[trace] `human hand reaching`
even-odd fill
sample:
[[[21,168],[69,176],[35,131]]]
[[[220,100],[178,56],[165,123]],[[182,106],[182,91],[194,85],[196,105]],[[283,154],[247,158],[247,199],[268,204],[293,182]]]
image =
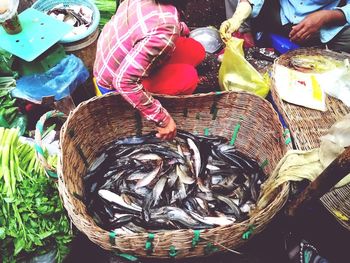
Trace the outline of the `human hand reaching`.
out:
[[[325,16],[327,16],[327,11],[325,10],[320,10],[309,15],[305,18],[298,24],[295,26],[293,26],[291,31],[289,35],[291,41],[296,42],[302,43],[316,35],[319,31],[324,25],[325,20]]]
[[[236,32],[244,21],[249,17],[252,11],[252,8],[249,2],[245,0],[241,0],[238,5],[235,12],[231,18],[223,22],[220,27],[220,35],[222,39],[226,42],[232,37],[232,33]]]
[[[172,118],[170,116],[170,119],[168,123],[165,127],[157,127],[158,133],[155,135],[159,138],[163,140],[173,140],[176,135],[176,124]]]

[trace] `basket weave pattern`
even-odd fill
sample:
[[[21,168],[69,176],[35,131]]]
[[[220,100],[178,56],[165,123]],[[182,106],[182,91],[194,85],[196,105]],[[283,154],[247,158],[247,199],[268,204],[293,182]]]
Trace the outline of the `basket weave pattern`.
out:
[[[307,150],[317,148],[320,146],[320,137],[326,134],[331,126],[337,121],[343,118],[346,114],[350,113],[350,108],[339,100],[329,96],[326,99],[327,112],[323,112],[306,108],[288,103],[281,100],[275,87],[273,84],[271,90],[273,98],[280,112],[288,125],[291,132],[296,149],[301,150]],[[325,194],[321,199],[322,204],[326,207],[343,226],[350,231],[350,221],[342,220],[336,215],[336,211],[348,218],[350,218],[350,184],[331,191]],[[327,56],[339,60],[350,59],[350,55],[345,53],[339,53],[327,50],[312,48],[302,48],[287,53],[279,57],[275,63],[288,67],[289,65],[290,58],[297,55],[318,55]]]
[[[326,103],[327,111],[325,112],[311,109],[282,101],[273,83],[271,91],[274,101],[283,117],[288,125],[292,135],[294,144],[298,150],[307,150],[319,147],[320,143],[320,137],[326,134],[331,126],[337,121],[350,112],[350,108],[348,107],[339,100],[329,96],[327,96]],[[290,67],[289,64],[290,58],[297,55],[318,55],[327,56],[339,60],[343,60],[346,58],[350,58],[350,55],[321,49],[311,48],[300,48],[284,54],[277,59],[275,63],[286,67]]]
[[[242,234],[253,226],[254,230],[253,235],[262,231],[275,214],[281,209],[287,198],[289,188],[287,183],[276,190],[276,196],[267,207],[259,211],[254,211],[248,220],[228,226],[209,229],[200,232],[200,242],[192,249],[194,230],[175,230],[156,233],[153,242],[153,254],[147,254],[145,247],[148,237],[148,233],[117,236],[112,243],[108,232],[97,226],[91,217],[87,214],[84,203],[80,200],[79,196],[83,196],[82,178],[85,174],[88,165],[94,159],[97,152],[105,145],[119,137],[145,133],[155,129],[149,121],[140,118],[137,112],[117,94],[109,94],[101,97],[97,97],[81,104],[71,113],[61,130],[60,144],[62,152],[58,166],[59,184],[59,191],[69,215],[76,227],[88,236],[88,238],[101,247],[108,250],[115,250],[142,257],[169,258],[169,251],[170,247],[177,249],[176,258],[180,258],[202,256],[208,253],[208,244],[212,244],[219,252],[229,248],[236,248],[247,240],[242,239]],[[246,93],[226,92],[222,93],[177,97],[158,97],[164,107],[168,109],[177,124],[177,128],[200,134],[209,134],[225,136],[230,139],[237,124],[241,124],[235,144],[239,150],[256,159],[261,163],[268,160],[265,170],[266,174],[270,174],[287,149],[282,138],[283,132],[276,113],[268,102],[254,95]]]

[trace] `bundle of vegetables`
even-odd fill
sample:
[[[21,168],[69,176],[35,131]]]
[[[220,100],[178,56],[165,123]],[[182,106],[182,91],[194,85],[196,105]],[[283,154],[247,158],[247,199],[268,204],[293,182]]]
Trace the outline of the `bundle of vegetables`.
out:
[[[118,0],[95,0],[95,3],[98,8],[100,12],[100,21],[99,26],[102,27],[108,22],[115,13],[116,9],[116,6],[118,6],[120,1]]]
[[[0,228],[0,262],[18,262],[20,259],[46,253],[50,250],[56,249],[58,261],[62,261],[63,257],[68,251],[68,244],[71,240],[70,229],[70,225],[60,200],[54,181],[46,176],[43,168],[36,157],[34,146],[21,140],[18,129],[8,129],[0,127]],[[48,162],[54,166],[57,162],[57,156],[48,156]]]
[[[23,134],[25,130],[26,124],[26,119],[24,115],[19,112],[18,108],[15,104],[17,99],[11,97],[10,93],[11,89],[15,88],[16,82],[13,77],[0,77],[0,127],[8,128],[17,127],[21,127],[21,134]]]

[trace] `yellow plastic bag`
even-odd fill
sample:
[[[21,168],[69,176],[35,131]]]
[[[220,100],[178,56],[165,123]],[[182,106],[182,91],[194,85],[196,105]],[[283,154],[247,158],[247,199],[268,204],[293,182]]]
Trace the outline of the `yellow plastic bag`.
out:
[[[243,40],[236,38],[231,38],[226,44],[226,48],[223,56],[223,60],[219,70],[219,83],[222,90],[233,91],[245,91],[250,92],[265,98],[269,91],[269,84],[268,77],[265,78],[245,59],[243,51]]]

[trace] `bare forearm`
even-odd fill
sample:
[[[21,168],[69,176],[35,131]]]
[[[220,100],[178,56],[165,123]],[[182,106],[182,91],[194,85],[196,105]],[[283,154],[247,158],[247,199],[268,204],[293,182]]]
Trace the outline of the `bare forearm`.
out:
[[[344,24],[346,23],[346,19],[344,13],[340,10],[324,10],[322,11],[324,14],[324,26],[345,25]]]

